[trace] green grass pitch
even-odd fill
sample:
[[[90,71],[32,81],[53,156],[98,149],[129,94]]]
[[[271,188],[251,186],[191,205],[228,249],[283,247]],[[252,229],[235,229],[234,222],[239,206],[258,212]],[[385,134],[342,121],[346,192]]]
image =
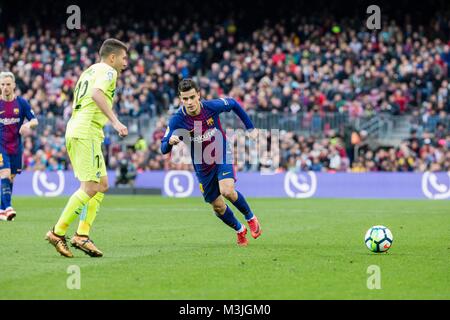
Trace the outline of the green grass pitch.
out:
[[[62,258],[44,239],[45,234],[57,220],[67,198],[33,198],[17,197],[13,200],[19,217],[13,222],[0,222],[0,299],[450,299],[450,209],[449,202],[311,199],[307,200],[285,199],[249,199],[250,204],[262,223],[263,233],[257,241],[250,237],[249,247],[243,248],[237,247],[235,233],[214,216],[209,206],[199,198],[179,199],[156,197],[107,196],[92,230],[92,239],[105,254],[104,258],[91,258],[73,248],[75,259]],[[369,227],[380,224],[389,227],[394,234],[394,244],[387,254],[372,254],[364,245],[363,237]],[[71,264],[79,267],[81,288],[77,290],[68,289],[66,284],[69,277],[68,268]],[[380,289],[367,289],[368,278],[374,276],[367,269],[374,264],[380,268]],[[72,225],[67,235],[72,235],[78,222]],[[236,217],[243,221],[243,216],[235,209]]]

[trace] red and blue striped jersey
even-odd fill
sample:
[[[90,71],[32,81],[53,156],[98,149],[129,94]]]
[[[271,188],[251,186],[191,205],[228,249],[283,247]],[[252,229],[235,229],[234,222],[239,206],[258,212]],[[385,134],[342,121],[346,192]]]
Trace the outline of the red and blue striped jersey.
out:
[[[30,120],[36,118],[28,102],[24,99],[20,97],[17,97],[11,101],[0,100],[0,149],[8,154],[19,154],[22,150],[22,145],[21,138],[19,131],[25,119]]]
[[[218,163],[232,163],[232,155],[229,147],[227,143],[226,135],[221,125],[219,115],[223,112],[228,112],[233,110],[243,122],[247,130],[253,129],[254,127],[249,117],[236,100],[229,98],[221,98],[223,99],[205,100],[201,100],[201,110],[198,115],[192,116],[187,113],[184,106],[180,107],[178,111],[171,117],[165,135],[162,139],[161,150],[163,154],[169,153],[173,148],[169,143],[170,137],[174,134],[180,136],[190,149],[190,155],[195,170],[197,174],[208,174]]]

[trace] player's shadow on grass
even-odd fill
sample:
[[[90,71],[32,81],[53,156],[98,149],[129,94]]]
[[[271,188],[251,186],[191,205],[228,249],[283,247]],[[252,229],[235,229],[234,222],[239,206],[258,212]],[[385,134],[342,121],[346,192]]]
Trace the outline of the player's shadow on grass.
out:
[[[375,256],[373,257],[380,256],[419,256],[415,253],[408,253],[390,252],[378,253],[368,252],[366,253],[362,252],[358,252],[357,255],[364,256]]]

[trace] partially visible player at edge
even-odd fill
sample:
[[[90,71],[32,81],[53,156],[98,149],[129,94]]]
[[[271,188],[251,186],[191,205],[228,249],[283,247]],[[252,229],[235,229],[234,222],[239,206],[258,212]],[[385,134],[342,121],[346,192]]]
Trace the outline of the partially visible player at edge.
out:
[[[0,88],[1,92],[0,107],[0,164],[1,196],[0,221],[11,221],[16,217],[16,213],[11,204],[14,177],[22,172],[22,157],[23,149],[21,137],[29,134],[31,130],[37,126],[38,122],[28,102],[23,98],[15,95],[15,89],[16,87],[14,74],[10,72],[2,72],[0,75]],[[29,121],[24,124],[25,118]]]
[[[191,79],[184,79],[179,83],[178,91],[182,106],[170,119],[166,133],[162,140],[161,149],[163,154],[169,153],[174,145],[180,143],[180,137],[177,133],[178,129],[183,129],[190,134],[190,141],[183,140],[191,150],[191,157],[198,180],[200,184],[200,189],[206,202],[210,203],[217,217],[237,232],[237,244],[244,247],[249,243],[246,237],[247,231],[246,227],[240,223],[229,206],[225,203],[224,198],[230,201],[244,216],[250,228],[252,237],[256,239],[261,235],[261,229],[257,218],[253,213],[244,197],[240,192],[235,190],[235,184],[236,180],[231,151],[227,146],[226,136],[220,124],[219,113],[233,111],[243,121],[252,138],[255,138],[256,131],[249,117],[236,100],[229,98],[210,100],[201,100],[199,89],[196,83]],[[211,134],[205,134],[206,131],[220,133],[215,139],[222,139],[222,144],[216,144],[223,147],[220,160],[209,164],[202,159],[201,163],[194,163],[195,143],[201,143],[203,151],[212,143],[216,143],[211,138]],[[193,127],[201,123],[201,136],[196,135],[197,130]]]
[[[72,246],[83,251],[92,257],[100,257],[104,254],[94,245],[89,236],[90,229],[96,216],[108,187],[108,181],[104,158],[101,147],[104,139],[103,128],[107,122],[111,121],[113,127],[121,137],[128,135],[128,130],[118,119],[112,110],[113,98],[115,93],[117,76],[127,67],[127,46],[121,41],[114,39],[107,39],[102,45],[99,52],[102,61],[91,66],[81,74],[74,92],[72,116],[67,125],[65,138],[68,153],[75,175],[80,182],[80,188],[72,195],[53,229],[46,234],[46,238],[56,249],[62,255],[66,257],[74,257],[67,245],[65,235],[70,224],[80,215],[80,221],[77,231],[70,241]]]

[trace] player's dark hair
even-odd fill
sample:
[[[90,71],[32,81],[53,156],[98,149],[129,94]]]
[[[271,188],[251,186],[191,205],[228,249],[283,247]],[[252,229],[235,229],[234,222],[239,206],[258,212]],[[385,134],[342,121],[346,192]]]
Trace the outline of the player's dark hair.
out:
[[[184,92],[194,89],[198,92],[199,92],[199,88],[195,81],[189,78],[185,79],[184,79],[179,83],[178,88],[178,94],[181,94],[179,93]]]
[[[124,49],[122,50],[128,51],[128,47],[126,44],[119,40],[112,38],[105,40],[102,45],[99,52],[101,58],[105,58],[109,56],[110,54],[117,53],[121,50]]]

